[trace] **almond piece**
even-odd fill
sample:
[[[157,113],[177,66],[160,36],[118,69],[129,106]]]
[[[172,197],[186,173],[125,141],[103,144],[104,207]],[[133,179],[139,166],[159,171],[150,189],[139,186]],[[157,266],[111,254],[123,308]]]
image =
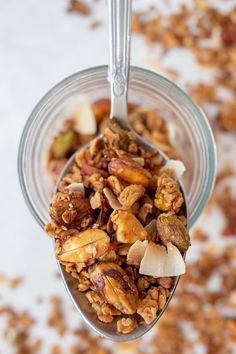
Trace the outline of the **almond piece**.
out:
[[[61,253],[58,257],[59,260],[65,262],[70,262],[75,263],[86,262],[92,259],[98,258],[104,254],[109,249],[110,243],[110,239],[108,235],[104,231],[97,229],[90,229],[81,233],[70,238],[63,244]]]
[[[131,213],[126,211],[120,210],[117,211],[117,212],[112,215],[111,220],[113,223],[113,227],[116,232],[116,238],[118,242],[125,243],[131,243],[131,244],[138,240],[142,241],[146,239],[147,237],[147,232],[145,229],[136,217]]]

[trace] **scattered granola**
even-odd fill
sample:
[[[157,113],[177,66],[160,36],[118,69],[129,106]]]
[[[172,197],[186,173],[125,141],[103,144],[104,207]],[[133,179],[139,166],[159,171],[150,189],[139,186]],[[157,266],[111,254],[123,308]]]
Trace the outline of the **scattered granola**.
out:
[[[230,187],[226,186],[220,194],[221,195],[215,195],[215,200],[217,204],[221,210],[225,218],[226,222],[226,223],[225,227],[223,231],[223,235],[227,236],[236,234],[236,222],[235,224],[236,216],[236,200],[232,195],[232,191]]]
[[[69,273],[78,280],[78,291],[84,292],[93,309],[95,310],[100,321],[107,323],[113,322],[114,316],[139,314],[147,324],[151,323],[165,304],[170,292],[166,287],[162,287],[160,282],[154,285],[150,276],[163,277],[173,277],[183,274],[185,270],[184,262],[180,252],[184,253],[191,244],[184,224],[177,216],[184,216],[185,211],[184,200],[179,186],[176,180],[176,173],[169,165],[167,170],[162,170],[162,161],[158,153],[145,151],[135,140],[132,133],[121,128],[116,120],[111,120],[104,130],[104,137],[96,138],[90,146],[78,152],[75,158],[75,163],[70,172],[63,180],[50,207],[51,222],[45,227],[46,231],[56,239],[56,253],[58,259]],[[129,333],[136,328],[136,321],[131,317],[120,319],[117,325],[117,331],[124,333]],[[143,248],[137,241],[147,242],[147,246],[138,262],[133,262],[135,251],[134,246]],[[158,220],[156,232],[150,234],[150,229],[145,230],[150,220]],[[139,274],[145,275],[149,285],[140,285]],[[73,178],[73,171],[80,176],[79,183],[70,183]],[[167,210],[171,215],[162,212]],[[148,206],[148,212],[143,209]],[[66,236],[64,231],[70,231]],[[155,285],[157,292],[155,296]],[[174,281],[169,284],[174,285]],[[128,247],[125,251],[124,246]]]
[[[70,0],[70,3],[68,9],[69,12],[76,12],[82,15],[86,15],[84,16],[90,15],[91,11],[91,7],[88,5],[86,1],[82,0]]]
[[[64,317],[62,311],[62,306],[60,298],[54,296],[54,297],[51,298],[50,301],[52,308],[50,316],[49,314],[48,322],[48,326],[54,328],[60,335],[64,335],[66,331],[66,326],[64,321]]]

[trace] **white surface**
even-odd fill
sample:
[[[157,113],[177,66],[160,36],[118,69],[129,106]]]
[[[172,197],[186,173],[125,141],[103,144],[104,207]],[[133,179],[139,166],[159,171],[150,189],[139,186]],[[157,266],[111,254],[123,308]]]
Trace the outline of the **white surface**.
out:
[[[70,301],[65,292],[61,281],[56,279],[54,275],[57,269],[53,251],[51,241],[37,225],[27,209],[20,191],[17,174],[16,163],[18,144],[22,130],[27,118],[37,101],[54,85],[65,77],[84,68],[107,63],[107,36],[105,24],[93,32],[88,30],[90,19],[80,17],[66,12],[67,0],[38,1],[34,0],[0,0],[0,160],[1,172],[0,176],[1,194],[0,218],[1,224],[1,243],[0,272],[10,276],[27,276],[24,285],[14,292],[10,292],[7,288],[0,288],[1,295],[0,304],[14,304],[19,309],[31,309],[35,316],[42,319],[37,328],[38,335],[48,342],[54,342],[56,338],[52,330],[46,332],[44,306],[36,304],[36,298],[40,297],[47,298],[51,294],[59,295],[64,298],[67,305],[71,320],[75,325],[79,320],[79,316],[72,308]],[[146,47],[141,39],[134,37],[132,47],[132,64],[147,66],[144,53]],[[221,224],[221,218],[218,214],[204,222],[206,227],[218,233]],[[96,17],[104,22],[106,14],[105,2],[94,2]],[[12,350],[0,338],[0,354],[13,354]],[[179,53],[175,63],[181,62]],[[64,339],[60,342],[66,343],[70,339]],[[137,0],[137,6],[141,6],[141,2]]]

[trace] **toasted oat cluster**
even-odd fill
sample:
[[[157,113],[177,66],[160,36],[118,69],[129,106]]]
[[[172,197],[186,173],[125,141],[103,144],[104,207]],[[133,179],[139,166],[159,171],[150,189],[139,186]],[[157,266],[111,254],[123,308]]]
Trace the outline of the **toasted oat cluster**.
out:
[[[65,164],[72,154],[82,145],[89,142],[96,136],[98,132],[103,132],[105,126],[110,114],[110,100],[107,98],[101,98],[90,104],[84,104],[77,110],[70,115],[65,121],[59,132],[55,137],[50,147],[47,160],[48,170],[56,182],[59,175]],[[163,118],[155,109],[148,107],[141,107],[133,103],[128,103],[128,116],[130,124],[135,131],[160,149],[170,158],[178,158],[178,156],[170,141],[169,137],[167,124]]]
[[[185,273],[185,266],[182,255],[188,249],[190,242],[186,227],[184,199],[176,179],[178,170],[170,168],[181,162],[173,161],[164,166],[162,157],[156,151],[147,151],[135,141],[133,134],[121,128],[115,119],[109,121],[104,131],[104,135],[93,140],[90,145],[77,153],[73,167],[61,182],[50,208],[51,221],[45,228],[46,232],[56,238],[56,254],[58,259],[65,268],[78,282],[78,291],[83,292],[97,315],[100,321],[110,324],[118,315],[117,331],[125,334],[132,332],[142,319],[148,324],[152,323],[165,305],[176,276]]]

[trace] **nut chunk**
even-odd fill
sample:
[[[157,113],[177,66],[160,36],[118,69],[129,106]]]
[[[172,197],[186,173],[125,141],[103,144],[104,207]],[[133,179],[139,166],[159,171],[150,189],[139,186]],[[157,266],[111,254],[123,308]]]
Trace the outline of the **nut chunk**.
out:
[[[149,181],[150,177],[151,179],[151,174],[145,169],[141,167],[139,163],[135,162],[133,159],[125,157],[121,158],[119,158],[110,162],[108,166],[108,170],[111,175],[114,175],[126,182],[130,183],[131,184],[138,184],[142,185],[147,188]]]
[[[89,200],[84,198],[82,193],[79,191],[73,191],[69,189],[66,189],[62,192],[57,192],[53,201],[50,207],[50,216],[57,224],[67,226],[79,228],[83,229],[86,228],[93,223],[92,211],[90,205]]]
[[[136,328],[137,328],[137,321],[133,318],[123,318],[117,321],[117,331],[124,334],[127,334],[131,332]]]
[[[59,260],[65,262],[73,262],[77,263],[84,262],[97,258],[103,255],[108,249],[110,245],[110,239],[108,235],[104,231],[97,229],[91,229],[83,232],[70,238],[63,244],[61,253],[58,257]]]
[[[154,202],[155,206],[159,209],[165,211],[169,211],[174,210],[174,211],[180,208],[184,201],[182,194],[180,191],[179,187],[177,182],[165,173],[162,173],[158,179],[157,185],[157,189]]]
[[[132,213],[125,211],[120,210],[118,211],[112,215],[111,220],[113,223],[114,230],[116,231],[116,238],[118,242],[127,243],[133,243],[138,240],[142,241],[146,239],[147,237],[147,232],[140,222],[138,220]]]
[[[136,287],[132,281],[129,278],[126,273],[121,267],[114,263],[108,262],[110,263],[101,263],[96,265],[90,277],[92,282],[96,287],[98,291],[105,301],[113,306],[120,311],[125,314],[133,314],[136,312],[138,300],[138,292]]]
[[[190,244],[190,238],[188,233],[182,222],[174,215],[162,214],[158,217],[157,222],[157,230],[163,244],[165,244],[165,245],[170,242],[176,246],[179,250],[180,252],[184,252],[189,248]]]
[[[133,204],[143,196],[145,192],[145,188],[144,187],[140,185],[134,184],[135,185],[130,185],[125,188],[121,193],[118,199],[122,206],[122,209],[126,210],[130,208]]]

